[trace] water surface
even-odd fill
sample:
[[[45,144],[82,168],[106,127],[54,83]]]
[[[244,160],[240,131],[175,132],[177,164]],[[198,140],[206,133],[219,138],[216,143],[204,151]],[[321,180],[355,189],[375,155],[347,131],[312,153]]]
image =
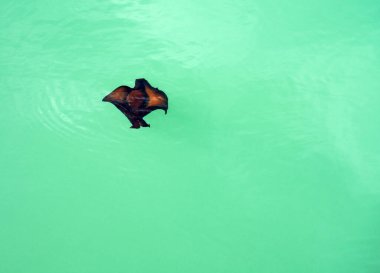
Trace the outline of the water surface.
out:
[[[157,273],[246,273],[339,273],[380,272],[380,170],[380,109],[380,5],[378,1],[302,1],[242,0],[237,2],[208,0],[180,1],[156,0],[72,1],[21,0],[1,2],[0,33],[1,150],[0,167],[0,273],[102,273],[106,272]],[[128,121],[113,105],[101,102],[102,98],[120,84],[133,85],[135,79],[143,77],[169,95],[170,103],[169,115],[157,110],[145,118],[152,128],[132,130]]]

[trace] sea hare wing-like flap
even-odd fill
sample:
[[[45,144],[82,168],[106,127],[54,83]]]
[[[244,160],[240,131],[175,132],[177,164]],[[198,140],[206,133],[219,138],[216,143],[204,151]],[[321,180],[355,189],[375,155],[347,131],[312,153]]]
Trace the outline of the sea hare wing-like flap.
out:
[[[109,94],[103,98],[103,101],[110,102],[120,102],[124,100],[128,93],[131,89],[127,86],[120,86],[114,90]]]

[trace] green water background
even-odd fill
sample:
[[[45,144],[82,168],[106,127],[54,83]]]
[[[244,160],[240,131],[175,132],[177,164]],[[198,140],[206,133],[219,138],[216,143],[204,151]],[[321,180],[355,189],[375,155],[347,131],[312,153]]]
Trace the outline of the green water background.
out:
[[[0,144],[0,273],[112,273],[116,272],[145,273],[254,273],[373,273],[380,272],[380,107],[380,2],[367,0],[329,1],[216,0],[174,1],[165,0],[107,1],[1,1],[0,32]],[[171,104],[167,115],[157,110],[146,118],[151,128],[131,131],[129,121],[112,105],[101,102],[102,97],[121,84],[133,85],[135,79],[143,77],[168,94]]]

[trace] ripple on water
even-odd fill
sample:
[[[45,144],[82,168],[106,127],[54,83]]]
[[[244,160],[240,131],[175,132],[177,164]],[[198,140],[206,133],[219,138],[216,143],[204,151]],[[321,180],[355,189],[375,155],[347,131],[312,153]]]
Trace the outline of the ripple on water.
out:
[[[104,111],[102,102],[98,92],[91,94],[92,89],[84,87],[84,84],[79,82],[69,82],[55,81],[48,84],[43,90],[33,97],[34,101],[30,104],[36,107],[28,114],[30,119],[37,121],[45,128],[63,138],[70,139],[78,139],[82,141],[97,141],[119,142],[123,141],[122,137],[114,133],[105,130],[104,126],[107,126],[106,115],[100,118],[100,113]]]

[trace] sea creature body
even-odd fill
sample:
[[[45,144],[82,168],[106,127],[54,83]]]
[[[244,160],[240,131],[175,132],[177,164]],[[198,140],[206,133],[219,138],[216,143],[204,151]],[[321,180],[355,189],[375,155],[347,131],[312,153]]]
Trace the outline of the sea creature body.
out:
[[[103,101],[112,103],[114,105],[128,118],[132,125],[131,128],[150,127],[150,126],[143,118],[148,114],[156,109],[160,109],[164,110],[166,115],[168,108],[168,98],[165,93],[157,88],[152,87],[146,79],[136,79],[133,89],[127,86],[120,86],[103,98]]]

